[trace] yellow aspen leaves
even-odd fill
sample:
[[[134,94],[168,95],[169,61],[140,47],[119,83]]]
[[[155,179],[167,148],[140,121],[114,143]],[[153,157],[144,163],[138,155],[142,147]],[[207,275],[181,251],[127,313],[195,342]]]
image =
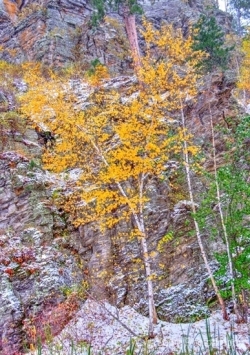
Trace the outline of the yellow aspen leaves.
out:
[[[141,32],[146,41],[146,54],[142,61],[142,68],[140,72],[140,79],[145,85],[149,85],[151,91],[154,95],[158,94],[158,99],[161,98],[159,103],[166,106],[169,110],[176,110],[179,106],[179,102],[187,97],[192,97],[196,95],[197,91],[197,84],[198,76],[196,72],[196,65],[205,55],[200,51],[194,52],[192,48],[192,41],[191,37],[184,39],[180,30],[174,30],[172,26],[163,25],[159,30],[155,30],[152,25],[144,20],[143,23],[145,30]]]
[[[173,31],[173,27],[165,26],[157,30],[144,21],[145,30],[143,34],[146,41],[146,52],[136,69],[139,83],[133,83],[128,87],[120,87],[119,90],[110,89],[108,85],[104,85],[105,72],[103,67],[95,66],[93,76],[86,84],[86,79],[78,82],[80,87],[89,88],[88,98],[84,101],[75,94],[69,82],[57,74],[36,65],[29,65],[30,76],[25,76],[29,90],[20,98],[21,112],[37,125],[45,125],[56,136],[56,142],[52,149],[47,149],[43,157],[45,167],[56,172],[69,171],[77,167],[80,171],[75,186],[71,186],[72,192],[64,203],[65,210],[69,212],[76,226],[94,222],[101,230],[112,229],[119,223],[124,223],[128,230],[127,235],[128,240],[137,239],[141,246],[141,253],[144,265],[149,298],[150,329],[148,334],[153,334],[153,324],[158,320],[153,299],[153,282],[158,276],[151,271],[151,262],[173,236],[170,232],[162,238],[155,251],[148,249],[148,233],[147,218],[149,202],[152,195],[152,184],[161,183],[167,169],[168,177],[174,172],[168,166],[169,159],[176,160],[183,149],[183,144],[189,143],[189,135],[178,127],[176,115],[180,110],[185,99],[194,97],[197,91],[196,87],[197,79],[195,67],[202,54],[198,52],[193,53],[190,38],[184,39],[180,31]]]
[[[157,251],[159,252],[163,252],[165,245],[172,240],[174,236],[173,233],[174,232],[170,232],[168,233],[162,237],[158,243],[157,247]]]
[[[60,75],[44,69],[40,64],[23,64],[23,70],[30,73],[24,76],[29,89],[20,99],[22,113],[36,124],[44,125],[56,135],[56,143],[53,148],[44,152],[43,160],[46,168],[56,172],[60,172],[79,167],[81,172],[74,191],[65,203],[65,208],[72,213],[76,225],[97,221],[102,229],[113,227],[122,220],[129,221],[133,215],[143,219],[146,205],[149,199],[148,188],[152,179],[161,179],[168,160],[181,153],[183,140],[190,139],[181,129],[177,129],[173,119],[180,107],[180,102],[186,98],[195,96],[197,77],[195,66],[203,54],[197,52],[193,53],[191,38],[184,39],[179,31],[174,31],[170,25],[157,30],[144,21],[143,35],[146,41],[146,52],[139,70],[139,84],[135,83],[119,91],[105,88],[101,81],[108,78],[107,68],[100,65],[96,66],[93,76],[88,78],[88,83],[83,79],[78,85],[89,86],[89,95],[86,105],[81,106],[69,83]],[[196,155],[196,149],[190,146],[189,151]],[[141,233],[137,231],[133,235],[139,238]],[[159,249],[167,240],[167,236],[160,244]]]
[[[250,35],[248,32],[248,35],[243,39],[242,44],[242,51],[244,56],[243,59],[240,70],[240,77],[237,86],[240,90],[244,91],[249,93],[250,91]]]
[[[87,75],[86,76],[87,81],[92,85],[97,87],[100,86],[103,80],[111,78],[110,77],[109,72],[107,67],[101,64],[99,64],[94,68],[93,72],[91,72]]]

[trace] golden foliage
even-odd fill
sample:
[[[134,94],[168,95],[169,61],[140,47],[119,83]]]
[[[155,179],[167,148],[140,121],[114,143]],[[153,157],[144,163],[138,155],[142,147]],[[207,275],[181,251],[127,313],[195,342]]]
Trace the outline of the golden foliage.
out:
[[[109,79],[110,77],[109,72],[107,67],[101,64],[99,64],[94,68],[93,72],[87,74],[86,79],[89,83],[91,85],[95,87],[97,87],[101,85],[104,79]]]
[[[157,247],[157,251],[159,252],[163,252],[164,250],[165,245],[173,239],[173,232],[170,232],[168,233],[162,237],[158,243]]]
[[[168,111],[180,109],[180,102],[195,96],[197,92],[197,84],[198,76],[196,66],[204,56],[204,53],[200,51],[193,51],[192,46],[192,41],[191,37],[184,39],[180,30],[175,30],[172,26],[164,25],[158,30],[154,29],[152,25],[144,20],[143,23],[145,29],[142,33],[146,41],[146,54],[142,61],[142,68],[140,74],[140,79],[145,85],[149,85],[153,98],[159,101],[159,104],[166,107]]]
[[[250,34],[249,34],[243,39],[242,44],[242,51],[244,55],[244,56],[240,70],[240,77],[237,85],[240,90],[244,90],[248,92],[249,95],[250,91]]]
[[[75,225],[83,224],[98,220],[103,228],[111,228],[121,220],[130,220],[131,216],[137,216],[140,221],[144,218],[145,205],[148,200],[148,187],[151,179],[159,178],[166,167],[167,161],[181,153],[183,140],[191,138],[174,125],[168,114],[179,110],[181,101],[196,95],[197,75],[194,68],[202,53],[193,54],[191,38],[185,40],[179,31],[175,31],[170,27],[165,26],[158,30],[154,30],[151,25],[144,21],[145,30],[143,34],[147,44],[146,54],[142,61],[139,77],[140,85],[135,84],[124,93],[106,89],[98,81],[98,89],[88,88],[91,93],[84,111],[76,105],[77,99],[72,92],[70,84],[48,69],[44,74],[41,65],[28,63],[22,67],[27,74],[25,79],[29,86],[29,90],[21,99],[22,112],[37,124],[43,123],[58,136],[54,150],[47,150],[44,155],[45,168],[58,172],[77,167],[81,167],[82,173],[77,184],[76,192],[70,196],[64,207],[75,216]],[[196,155],[196,150],[190,146],[189,151]],[[140,237],[140,230],[136,229],[135,234]]]

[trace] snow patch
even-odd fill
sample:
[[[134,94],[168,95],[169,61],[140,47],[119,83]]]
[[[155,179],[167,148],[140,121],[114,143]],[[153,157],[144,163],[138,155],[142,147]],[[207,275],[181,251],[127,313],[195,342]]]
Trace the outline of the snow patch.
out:
[[[224,321],[218,311],[206,320],[201,320],[194,323],[182,323],[176,324],[160,321],[155,327],[155,338],[147,341],[148,325],[148,318],[138,313],[132,308],[129,305],[119,309],[105,302],[99,301],[95,301],[88,299],[75,317],[55,339],[50,345],[44,348],[43,353],[45,355],[49,354],[57,349],[56,354],[69,355],[74,348],[74,354],[79,355],[83,355],[87,354],[87,348],[91,345],[91,355],[95,355],[99,354],[106,355],[114,354],[119,355],[124,355],[132,338],[136,343],[136,353],[142,353],[145,347],[156,355],[162,355],[185,349],[193,350],[194,353],[205,354],[208,346],[207,335],[208,327],[213,339],[213,346],[221,349],[228,344],[229,338],[236,344],[239,351],[247,351],[250,347],[247,325],[237,325],[231,316],[231,321]]]

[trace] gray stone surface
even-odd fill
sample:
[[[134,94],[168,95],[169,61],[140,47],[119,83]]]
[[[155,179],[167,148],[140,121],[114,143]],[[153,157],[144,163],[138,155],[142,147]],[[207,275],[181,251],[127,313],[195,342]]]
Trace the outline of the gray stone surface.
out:
[[[146,282],[142,263],[136,261],[142,259],[138,240],[128,241],[127,235],[131,225],[120,223],[112,230],[101,233],[96,225],[84,225],[77,231],[51,198],[56,190],[67,195],[69,186],[60,177],[50,174],[39,167],[42,150],[35,133],[30,126],[19,132],[4,131],[8,138],[5,145],[1,146],[0,163],[0,293],[0,355],[13,355],[22,349],[23,342],[29,342],[30,327],[50,320],[55,334],[59,330],[52,321],[53,310],[59,313],[61,303],[65,308],[64,317],[58,322],[62,328],[70,313],[65,298],[84,278],[90,285],[92,296],[99,298],[107,298],[118,306],[129,304],[142,313],[147,314]],[[16,16],[10,15],[0,0],[0,43],[3,47],[0,58],[18,63],[24,60],[38,60],[50,65],[66,65],[77,59],[87,68],[92,59],[98,58],[116,73],[125,71],[129,74],[129,59],[123,26],[118,21],[114,30],[109,23],[94,31],[88,27],[90,11],[88,2],[66,0],[33,2],[28,0]],[[161,253],[157,252],[152,259],[152,267],[155,272],[155,298],[159,317],[164,320],[192,320],[208,313],[206,303],[215,297],[207,284],[207,277],[196,240],[189,235],[192,228],[188,201],[175,201],[167,184],[161,181],[150,181],[150,202],[147,207],[147,222],[149,251],[155,251],[159,240],[171,230],[175,231],[174,239],[165,245]],[[234,117],[233,105],[227,105],[234,83],[229,77],[223,77],[217,73],[211,78],[212,96],[208,98],[201,93],[208,83],[202,88],[196,104],[186,109],[188,124],[203,144],[209,141],[208,102],[219,123],[222,117],[222,109],[228,115]],[[147,16],[158,26],[161,20],[169,21],[186,31],[188,24],[198,18],[200,12],[208,5],[208,1],[196,0],[170,0],[156,2],[151,6],[147,1],[143,5]],[[77,80],[70,85],[77,87],[78,104],[84,108],[89,92],[88,86],[80,86]],[[112,80],[106,85],[121,89],[130,85],[134,78],[121,76]],[[0,103],[5,111],[14,107],[15,103],[0,87]],[[25,84],[18,80],[15,85],[19,92],[27,90]],[[221,24],[226,24],[228,18],[222,13],[217,11]],[[197,197],[202,186],[197,181]],[[125,237],[116,238],[121,232]],[[14,57],[10,49],[16,50]]]
[[[0,196],[0,302],[0,353],[4,355],[13,355],[22,349],[26,341],[28,346],[29,329],[24,325],[41,317],[50,303],[51,313],[56,306],[65,300],[65,289],[70,289],[82,281],[82,273],[78,265],[76,256],[60,245],[54,237],[54,233],[61,234],[65,227],[65,223],[55,226],[56,208],[52,214],[49,196],[48,181],[44,171],[37,167],[31,167],[29,159],[23,155],[19,154],[14,151],[5,151],[0,156],[0,175],[1,179]],[[25,140],[35,138],[35,135],[28,130]],[[60,213],[58,213],[56,221],[60,220]],[[46,324],[41,321],[42,327]]]
[[[103,63],[107,65],[112,72],[128,72],[131,62],[128,52],[129,48],[121,18],[114,13],[110,13],[111,21],[107,20],[106,25],[102,24],[97,28],[90,28],[89,24],[92,11],[90,1],[50,0],[35,1],[27,0],[20,10],[17,6],[15,17],[9,14],[2,0],[0,0],[0,42],[3,46],[3,50],[0,54],[0,58],[16,62],[20,62],[24,60],[38,60],[50,65],[63,66],[69,64],[73,61],[78,61],[84,68],[89,68],[91,61],[97,58]],[[193,0],[186,1],[182,0],[154,1],[141,1],[145,16],[157,26],[162,21],[172,23],[176,26],[182,28],[184,33],[188,33],[188,27],[198,19],[200,13],[206,9],[212,9],[222,25],[227,29],[230,23],[230,18],[221,11],[215,8],[215,1]],[[11,55],[10,49],[15,49],[15,56]],[[136,20],[140,24],[140,15]],[[7,0],[6,4],[12,1]]]

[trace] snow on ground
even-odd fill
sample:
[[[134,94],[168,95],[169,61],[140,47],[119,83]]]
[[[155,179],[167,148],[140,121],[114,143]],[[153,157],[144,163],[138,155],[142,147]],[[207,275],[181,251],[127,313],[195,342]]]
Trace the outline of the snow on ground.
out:
[[[136,312],[135,310],[128,306],[118,309],[105,302],[98,302],[91,300],[87,300],[75,317],[55,339],[42,352],[43,355],[85,355],[89,354],[87,349],[91,346],[91,355],[125,355],[132,338],[136,343],[136,354],[147,354],[162,355],[173,354],[185,349],[194,350],[193,354],[207,354],[206,350],[209,336],[207,334],[211,334],[212,340],[211,346],[222,351],[226,346],[228,347],[236,344],[238,350],[237,354],[250,354],[250,336],[248,326],[243,324],[239,325],[235,324],[233,320],[229,321],[224,321],[219,312],[214,313],[210,318],[190,324],[184,323],[176,324],[160,321],[155,328],[156,338],[146,341],[148,328],[148,318]],[[210,332],[207,331],[209,326]]]

